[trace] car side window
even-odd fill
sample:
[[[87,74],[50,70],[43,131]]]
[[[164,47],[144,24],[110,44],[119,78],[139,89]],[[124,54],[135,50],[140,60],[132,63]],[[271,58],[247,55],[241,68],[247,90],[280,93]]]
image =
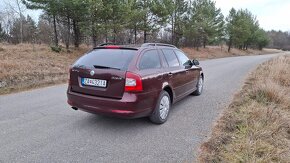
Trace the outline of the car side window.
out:
[[[150,51],[146,51],[141,57],[139,64],[139,68],[140,70],[149,69],[161,68],[161,65],[159,55],[157,51],[158,50],[148,50]]]
[[[180,62],[183,66],[188,66],[189,60],[189,58],[182,52],[178,50],[174,50]]]
[[[171,67],[175,67],[180,65],[178,60],[173,50],[169,49],[162,49],[163,52],[166,60],[170,68]]]

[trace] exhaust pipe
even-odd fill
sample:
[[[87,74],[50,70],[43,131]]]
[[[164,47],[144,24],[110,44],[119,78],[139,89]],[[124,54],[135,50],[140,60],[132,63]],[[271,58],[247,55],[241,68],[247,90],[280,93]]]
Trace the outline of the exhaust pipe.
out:
[[[76,107],[71,107],[72,109],[77,110],[79,109]]]

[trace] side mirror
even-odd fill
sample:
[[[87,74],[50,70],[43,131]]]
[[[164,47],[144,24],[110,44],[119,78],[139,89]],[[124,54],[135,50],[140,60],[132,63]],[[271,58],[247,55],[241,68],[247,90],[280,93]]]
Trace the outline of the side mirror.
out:
[[[192,61],[190,60],[188,60],[188,61],[183,64],[183,66],[186,68],[184,69],[188,69],[192,67],[193,65]]]
[[[199,61],[195,59],[192,61],[193,65],[197,66],[200,65]]]

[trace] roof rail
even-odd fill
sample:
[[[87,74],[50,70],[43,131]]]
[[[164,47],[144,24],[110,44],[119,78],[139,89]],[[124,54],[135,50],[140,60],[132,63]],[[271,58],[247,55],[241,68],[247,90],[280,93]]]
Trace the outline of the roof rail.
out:
[[[141,45],[141,47],[154,46],[164,46],[168,47],[177,48],[176,46],[170,44],[158,43],[145,43]]]

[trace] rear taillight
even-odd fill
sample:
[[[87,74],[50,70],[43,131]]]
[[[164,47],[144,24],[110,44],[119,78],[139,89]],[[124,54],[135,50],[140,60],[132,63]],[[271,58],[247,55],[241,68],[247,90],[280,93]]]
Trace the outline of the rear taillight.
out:
[[[126,75],[125,90],[125,92],[138,92],[143,91],[142,80],[140,76],[131,72],[127,72]]]

